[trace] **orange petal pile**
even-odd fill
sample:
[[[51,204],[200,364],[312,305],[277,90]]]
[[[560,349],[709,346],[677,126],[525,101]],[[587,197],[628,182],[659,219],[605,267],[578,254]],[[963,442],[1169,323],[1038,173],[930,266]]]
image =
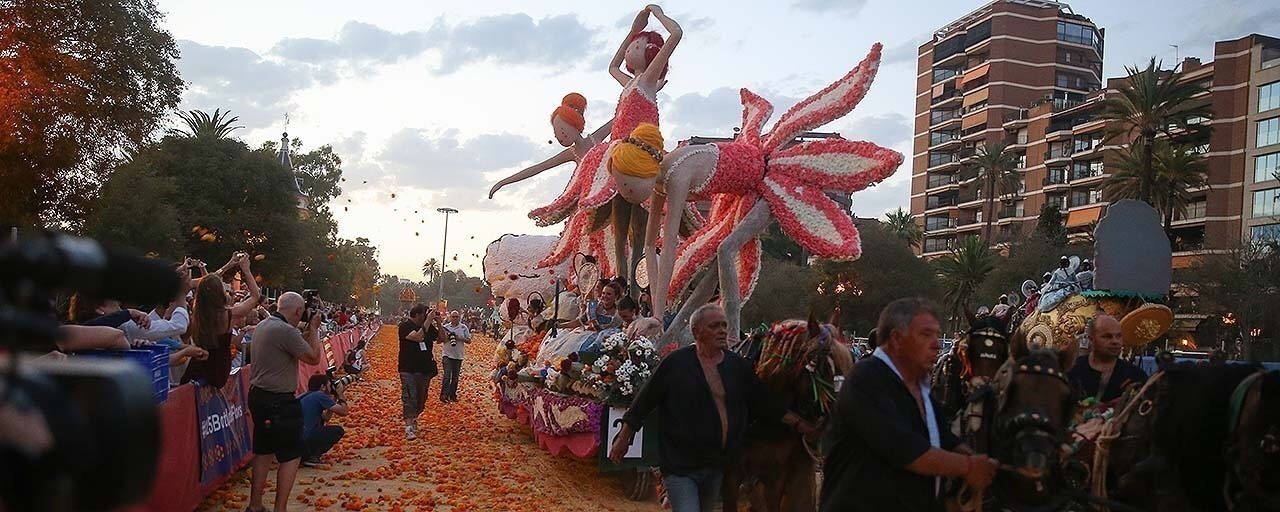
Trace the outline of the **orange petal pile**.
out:
[[[432,379],[426,411],[419,417],[419,440],[405,441],[396,368],[398,346],[395,326],[384,326],[368,347],[370,367],[365,378],[346,392],[353,412],[331,422],[343,426],[347,435],[325,458],[325,466],[301,469],[292,493],[290,509],[330,511],[445,511],[468,512],[546,510],[563,511],[661,511],[657,502],[632,502],[625,498],[618,479],[597,472],[596,461],[553,457],[537,446],[528,428],[497,413],[492,396],[487,367],[496,346],[495,340],[477,334],[469,347],[459,390],[460,403],[444,404],[438,401],[440,378]],[[199,511],[243,510],[247,506],[249,486],[247,469],[240,471],[201,505]],[[270,507],[274,499],[274,471],[268,482],[265,504]]]

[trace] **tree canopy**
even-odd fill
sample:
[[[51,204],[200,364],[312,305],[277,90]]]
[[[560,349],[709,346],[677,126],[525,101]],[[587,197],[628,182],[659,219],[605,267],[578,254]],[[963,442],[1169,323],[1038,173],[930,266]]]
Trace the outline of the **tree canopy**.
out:
[[[160,27],[162,16],[151,0],[69,0],[57,2],[56,8],[41,0],[17,0],[0,5],[0,82],[0,160],[0,224],[76,228],[85,217],[89,204],[119,155],[143,146],[179,102],[184,85],[173,62],[179,54],[172,36]]]

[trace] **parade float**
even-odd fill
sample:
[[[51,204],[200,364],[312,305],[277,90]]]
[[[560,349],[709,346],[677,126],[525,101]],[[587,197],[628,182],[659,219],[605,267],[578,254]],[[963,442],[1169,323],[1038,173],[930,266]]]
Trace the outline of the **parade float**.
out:
[[[607,460],[601,446],[610,446],[622,414],[667,350],[690,343],[687,322],[694,309],[708,302],[718,284],[734,333],[742,305],[749,297],[759,270],[761,232],[775,220],[785,233],[820,258],[853,259],[861,253],[860,241],[849,212],[841,209],[828,193],[852,194],[885,179],[901,165],[903,155],[868,142],[846,140],[837,136],[819,140],[806,137],[808,131],[847,115],[865,96],[879,67],[881,46],[877,43],[860,63],[837,81],[789,109],[768,132],[764,129],[774,107],[763,98],[742,88],[743,113],[740,132],[733,140],[711,144],[683,143],[667,154],[658,125],[657,90],[666,84],[667,61],[683,35],[679,26],[654,5],[639,12],[613,63],[611,73],[623,87],[613,120],[586,136],[582,116],[587,102],[578,94],[567,94],[551,114],[552,129],[565,151],[500,181],[490,193],[559,165],[573,163],[574,171],[562,194],[550,204],[533,210],[529,216],[542,226],[564,223],[559,237],[505,236],[491,245],[483,263],[485,277],[503,303],[499,308],[511,327],[495,352],[492,376],[498,408],[505,415],[530,426],[539,445],[554,454],[599,458],[601,470],[640,469],[628,494],[638,498],[649,490],[647,469],[657,463],[653,442],[658,426],[647,422],[618,467]],[[620,302],[636,300],[647,285],[653,286],[653,316],[622,328]],[[652,15],[668,31],[668,38],[643,30]],[[712,205],[705,219],[698,212],[697,203]],[[662,318],[671,319],[664,334]]]

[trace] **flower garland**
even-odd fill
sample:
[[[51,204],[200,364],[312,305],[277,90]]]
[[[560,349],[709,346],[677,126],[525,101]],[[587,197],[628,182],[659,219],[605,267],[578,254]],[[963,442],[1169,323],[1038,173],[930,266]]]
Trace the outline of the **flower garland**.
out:
[[[652,342],[643,336],[632,340],[624,333],[617,333],[605,339],[601,345],[601,354],[582,370],[582,383],[595,395],[600,397],[606,404],[619,406],[629,404],[637,391],[652,374],[658,363],[658,355]]]

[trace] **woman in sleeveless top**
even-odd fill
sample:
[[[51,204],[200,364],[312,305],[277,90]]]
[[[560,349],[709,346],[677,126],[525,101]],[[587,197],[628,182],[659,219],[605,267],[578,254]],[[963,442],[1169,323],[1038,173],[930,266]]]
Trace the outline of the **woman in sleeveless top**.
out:
[[[196,288],[189,332],[194,344],[209,352],[208,359],[191,361],[182,379],[183,383],[199,379],[208,385],[220,388],[226,384],[231,370],[232,318],[242,317],[255,308],[260,297],[260,291],[250,271],[248,253],[236,253],[227,265],[217,272],[209,274],[201,278]],[[224,276],[231,276],[238,269],[250,296],[232,306],[232,298],[223,283]]]

